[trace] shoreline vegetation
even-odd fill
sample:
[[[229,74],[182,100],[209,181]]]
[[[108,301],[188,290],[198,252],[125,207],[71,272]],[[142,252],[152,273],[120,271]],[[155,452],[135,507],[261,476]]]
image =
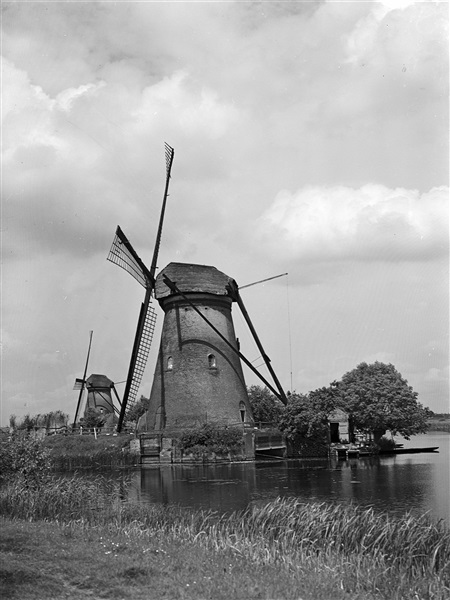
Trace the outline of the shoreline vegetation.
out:
[[[212,599],[239,598],[323,600],[335,599],[443,600],[450,595],[450,532],[444,521],[432,522],[427,516],[416,518],[409,514],[398,517],[351,505],[300,502],[296,499],[278,499],[263,506],[255,506],[226,515],[171,506],[130,504],[124,501],[124,491],[116,484],[98,478],[91,481],[47,475],[33,480],[19,476],[3,483],[0,489],[0,507],[2,534],[0,549],[3,597],[27,599],[62,598],[119,598],[136,600],[154,598]]]
[[[77,469],[126,468],[140,467],[140,455],[130,451],[130,442],[135,436],[127,433],[117,435],[105,434],[100,431],[97,436],[86,434],[81,435],[77,433],[66,435],[61,433],[47,435],[41,440],[43,448],[47,450],[52,469],[57,472],[68,471],[73,471]],[[429,422],[429,432],[450,432],[450,419],[446,414],[444,418],[435,418]],[[27,438],[30,434],[23,432]]]
[[[443,431],[450,432],[450,417],[444,417],[442,418],[434,418],[428,421],[428,432],[432,432]]]

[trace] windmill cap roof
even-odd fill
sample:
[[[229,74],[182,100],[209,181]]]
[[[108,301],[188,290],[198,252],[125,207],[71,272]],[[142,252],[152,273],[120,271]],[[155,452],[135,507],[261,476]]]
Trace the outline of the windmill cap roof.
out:
[[[212,266],[184,263],[180,263],[172,262],[161,271],[156,278],[155,291],[155,296],[158,300],[173,294],[163,280],[165,274],[171,281],[175,283],[180,291],[184,293],[194,292],[228,296],[227,286],[232,279],[227,275]]]
[[[88,378],[86,379],[86,383],[88,387],[98,388],[105,387],[105,388],[112,387],[113,383],[107,376],[100,374],[93,374]]]

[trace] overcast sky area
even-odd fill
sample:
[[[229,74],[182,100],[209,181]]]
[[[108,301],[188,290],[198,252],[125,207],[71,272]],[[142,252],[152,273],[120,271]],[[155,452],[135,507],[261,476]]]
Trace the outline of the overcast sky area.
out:
[[[448,3],[388,0],[384,2],[2,2],[2,265],[2,426],[12,413],[19,417],[62,409],[73,420],[78,394],[73,388],[75,377],[82,377],[91,329],[94,333],[88,374],[101,372],[117,383],[119,395],[123,393],[143,289],[128,273],[106,260],[118,224],[146,264],[151,262],[165,180],[164,141],[176,149],[158,267],[173,261],[214,265],[242,285],[286,272],[290,275],[242,290],[243,300],[284,389],[305,393],[326,385],[364,361],[392,363],[419,395],[419,401],[437,412],[449,412],[448,31]],[[236,306],[232,308],[242,352],[259,366],[257,350]],[[140,392],[149,395],[159,340],[155,338]],[[245,369],[248,385],[259,381]],[[158,335],[164,315],[158,305]]]

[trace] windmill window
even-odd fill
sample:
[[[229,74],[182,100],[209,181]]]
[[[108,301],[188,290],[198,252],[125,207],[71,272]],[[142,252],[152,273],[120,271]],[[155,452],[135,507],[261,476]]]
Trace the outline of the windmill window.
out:
[[[209,368],[214,369],[212,368],[217,368],[216,358],[214,354],[209,354],[208,357],[208,364]]]
[[[173,368],[173,360],[172,356],[169,356],[167,360],[167,370],[172,370]]]
[[[239,406],[241,421],[244,423],[246,419],[246,407],[243,401],[240,401]]]

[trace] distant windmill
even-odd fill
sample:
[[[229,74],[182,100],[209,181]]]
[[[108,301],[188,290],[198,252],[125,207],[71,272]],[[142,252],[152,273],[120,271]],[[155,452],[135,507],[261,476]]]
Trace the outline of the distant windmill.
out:
[[[150,270],[146,267],[118,225],[116,235],[107,259],[130,273],[145,289],[145,299],[141,306],[128,372],[117,429],[120,433],[127,408],[131,408],[135,402],[146,364],[154,332],[156,320],[156,314],[154,308],[150,305],[155,283],[155,277],[163,224],[174,154],[174,149],[166,143],[165,148],[166,170],[166,180],[162,206],[154,251]]]
[[[111,392],[114,392],[120,407],[121,403],[113,382],[106,375],[92,374],[86,379],[93,336],[93,331],[90,330],[88,350],[85,367],[82,379],[76,377],[73,389],[79,391],[79,395],[73,424],[73,428],[75,428],[81,407],[84,391],[87,390],[86,408],[98,409],[107,414],[112,414],[119,411],[114,404]]]

